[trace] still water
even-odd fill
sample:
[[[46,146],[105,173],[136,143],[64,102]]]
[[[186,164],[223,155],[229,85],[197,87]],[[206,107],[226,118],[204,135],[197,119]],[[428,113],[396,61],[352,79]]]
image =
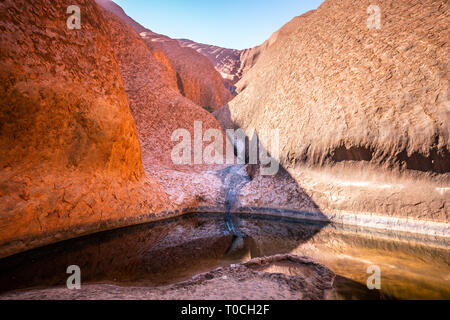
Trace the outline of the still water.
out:
[[[197,274],[209,271],[221,266],[247,261],[252,258],[287,253],[309,257],[325,265],[337,274],[336,291],[330,299],[450,299],[450,240],[397,233],[389,233],[372,230],[328,224],[294,221],[266,216],[234,216],[234,223],[244,237],[236,240],[227,230],[224,214],[192,214],[184,217],[104,232],[43,247],[0,260],[0,295],[11,292],[43,288],[65,286],[67,277],[66,270],[68,265],[77,265],[82,269],[82,283],[113,283],[124,286],[157,286],[175,283],[186,280]],[[367,268],[376,265],[381,271],[381,290],[368,290],[366,285],[368,277]]]

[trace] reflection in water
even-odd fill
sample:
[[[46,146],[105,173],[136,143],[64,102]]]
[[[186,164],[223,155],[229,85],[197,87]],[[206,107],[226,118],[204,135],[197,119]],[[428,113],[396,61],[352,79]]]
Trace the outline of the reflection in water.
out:
[[[338,290],[329,298],[340,299],[392,298],[409,299],[450,299],[450,243],[443,240],[427,238],[414,238],[408,235],[392,234],[320,224],[294,222],[277,218],[241,216],[235,220],[237,227],[245,236],[239,250],[228,251],[234,237],[227,230],[223,215],[197,214],[166,221],[120,229],[68,241],[23,253],[0,261],[0,292],[36,287],[63,286],[67,278],[66,269],[68,265],[78,265],[82,269],[82,282],[110,283],[114,282],[123,285],[155,286],[179,282],[188,279],[194,275],[233,263],[246,261],[251,258],[282,253],[290,253],[301,256],[307,256],[327,266],[338,275],[335,282]],[[381,267],[381,291],[369,291],[365,285],[369,275],[365,272],[371,264]]]

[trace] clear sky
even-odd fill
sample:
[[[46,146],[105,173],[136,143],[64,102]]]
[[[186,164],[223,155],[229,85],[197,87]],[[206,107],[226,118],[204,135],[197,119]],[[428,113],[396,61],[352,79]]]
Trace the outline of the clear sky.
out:
[[[319,6],[324,0],[183,0],[113,0],[121,6],[129,16],[150,30],[174,38],[186,38],[201,43],[216,45],[227,48],[240,49],[251,48],[264,42],[273,33],[293,18]]]

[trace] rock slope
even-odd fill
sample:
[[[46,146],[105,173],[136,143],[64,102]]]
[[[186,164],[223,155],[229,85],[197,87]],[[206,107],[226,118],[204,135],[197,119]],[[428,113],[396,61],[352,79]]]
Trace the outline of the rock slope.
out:
[[[0,144],[3,151],[0,157],[0,257],[81,235],[181,214],[207,203],[215,204],[221,183],[213,174],[198,174],[209,166],[174,166],[171,160],[172,132],[177,129],[192,130],[195,121],[202,121],[204,130],[220,127],[214,117],[190,100],[181,95],[171,69],[159,60],[156,54],[132,28],[101,8],[92,0],[79,1],[82,17],[81,30],[69,30],[66,25],[67,5],[62,1],[33,0],[29,1],[5,1],[1,3],[0,70]]]
[[[169,197],[155,180],[145,176],[141,158],[141,151],[136,127],[130,111],[114,49],[111,43],[108,27],[98,6],[91,0],[79,1],[84,17],[81,30],[69,30],[66,25],[68,7],[64,1],[8,1],[1,2],[0,71],[0,144],[2,151],[0,158],[0,257],[32,247],[111,227],[111,221],[117,221],[145,213],[166,210]]]
[[[311,11],[295,18],[286,24],[279,30],[272,35],[269,39],[262,44],[253,48],[241,50],[222,48],[217,46],[197,43],[187,39],[178,39],[182,46],[189,47],[194,49],[208,58],[223,77],[225,83],[231,90],[242,78],[256,63],[261,55],[275,43],[279,40],[289,36],[291,32],[295,29],[298,21],[310,15],[313,11]],[[244,82],[239,82],[239,87],[235,89],[239,92],[245,84]]]
[[[239,68],[237,71],[237,75],[239,76],[239,80],[241,80],[246,73],[256,64],[261,55],[263,55],[265,51],[271,48],[274,44],[278,44],[281,40],[289,36],[293,32],[294,32],[299,22],[313,13],[315,11],[310,11],[302,15],[296,17],[287,23],[281,28],[273,34],[272,33],[271,37],[262,44],[253,48],[245,49],[240,52],[239,61]],[[247,81],[240,81],[236,90],[239,92],[245,88]]]
[[[450,45],[448,29],[449,3],[445,1],[378,1],[381,12],[381,30],[372,30],[367,27],[369,0],[353,1],[326,1],[316,10],[294,19],[276,34],[261,49],[248,53],[256,63],[246,72],[237,86],[241,92],[229,105],[230,116],[233,123],[247,130],[256,129],[264,145],[272,152],[269,142],[270,129],[278,128],[280,132],[280,152],[277,158],[285,168],[296,168],[300,170],[291,173],[308,192],[321,209],[359,211],[448,221],[448,200],[450,163],[449,146],[449,122],[450,118],[448,56]]]
[[[121,72],[133,116],[138,130],[141,143],[145,168],[157,163],[159,166],[174,167],[171,157],[171,151],[177,142],[172,142],[171,137],[173,132],[178,129],[187,129],[194,137],[194,121],[202,121],[204,129],[221,129],[214,117],[202,108],[180,94],[176,85],[176,79],[172,78],[171,70],[161,63],[135,30],[123,22],[112,13],[104,11],[109,26]]]
[[[188,39],[178,39],[179,43],[184,47],[188,47],[193,49],[207,57],[213,64],[218,72],[220,73],[225,83],[230,90],[238,80],[239,82],[241,76],[240,72],[241,66],[241,50],[222,48],[217,46],[197,43]]]
[[[126,15],[124,11],[120,7],[110,0],[97,0],[98,3],[106,9],[116,15],[126,23],[133,27],[143,38],[151,50],[160,61],[167,66],[176,80],[177,86],[181,94],[191,100],[195,103],[210,110],[215,110],[221,108],[232,98],[231,94],[226,88],[219,73],[215,69],[212,63],[204,56],[193,49],[189,48],[183,47],[177,41],[166,36],[155,33],[143,27]]]

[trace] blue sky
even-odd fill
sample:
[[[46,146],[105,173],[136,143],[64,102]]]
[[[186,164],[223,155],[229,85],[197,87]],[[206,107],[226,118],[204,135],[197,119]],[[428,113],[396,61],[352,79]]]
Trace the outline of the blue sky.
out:
[[[217,45],[222,47],[238,49],[249,48],[260,44],[269,38],[271,34],[293,18],[319,6],[324,0],[196,0],[113,0],[125,10],[127,14],[142,25],[155,32],[167,35],[173,38],[187,38],[202,43]]]

